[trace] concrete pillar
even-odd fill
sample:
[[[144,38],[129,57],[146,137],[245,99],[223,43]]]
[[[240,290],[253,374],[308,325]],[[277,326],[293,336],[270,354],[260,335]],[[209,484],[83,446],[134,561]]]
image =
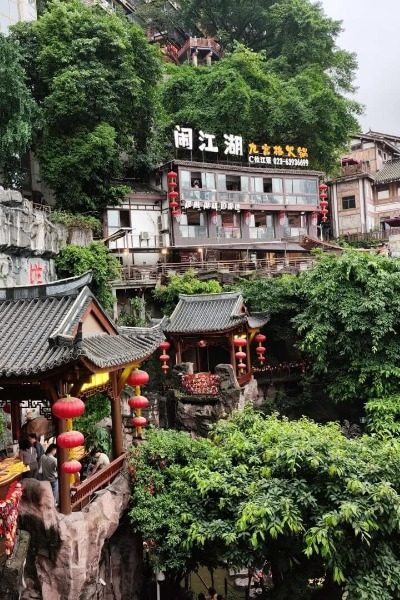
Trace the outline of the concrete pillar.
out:
[[[210,51],[206,56],[206,62],[207,66],[211,66],[212,64],[212,59],[213,53]]]
[[[198,65],[198,52],[196,49],[192,54],[192,62],[193,66],[197,67]]]

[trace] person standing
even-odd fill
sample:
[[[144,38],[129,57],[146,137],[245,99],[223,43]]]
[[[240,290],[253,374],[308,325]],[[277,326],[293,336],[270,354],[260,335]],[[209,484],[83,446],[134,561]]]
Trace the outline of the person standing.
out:
[[[45,453],[42,457],[41,461],[42,473],[42,480],[50,482],[50,483],[55,501],[58,505],[59,495],[58,475],[57,468],[57,461],[56,457],[57,447],[54,443],[48,446]]]
[[[35,449],[36,451],[38,464],[39,468],[39,472],[41,472],[40,466],[42,457],[44,454],[44,449],[42,445],[38,440],[37,435],[36,433],[28,433],[28,440]]]
[[[30,441],[26,438],[22,438],[19,444],[20,448],[19,456],[21,461],[28,467],[29,467],[29,471],[22,475],[23,478],[37,478],[38,474],[38,466],[37,453],[35,448]]]

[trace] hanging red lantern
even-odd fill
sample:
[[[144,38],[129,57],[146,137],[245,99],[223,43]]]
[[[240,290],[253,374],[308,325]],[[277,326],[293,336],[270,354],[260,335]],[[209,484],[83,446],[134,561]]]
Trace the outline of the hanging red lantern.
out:
[[[176,216],[176,210],[179,206],[179,204],[175,201],[171,201],[169,205],[173,212],[173,216]]]
[[[74,474],[79,473],[82,468],[82,466],[80,462],[76,460],[70,460],[72,461],[67,461],[62,464],[61,467],[62,471],[67,474]]]
[[[168,341],[165,341],[161,342],[159,347],[161,350],[165,350],[165,351],[169,350],[169,349],[171,345]]]
[[[168,187],[170,191],[171,189],[171,191],[175,189],[177,185],[176,181],[170,180],[172,181],[168,181]]]
[[[5,403],[7,404],[4,404],[2,408],[4,413],[9,414],[11,413],[11,405],[9,403]]]
[[[237,365],[238,370],[240,375],[244,373],[246,369],[246,364],[242,361],[246,358],[247,354],[241,349],[248,344],[246,338],[235,338],[233,341],[234,346],[239,350],[235,353],[235,357],[239,362]]]
[[[141,416],[135,416],[131,421],[132,425],[137,429],[139,429],[146,426],[147,424],[147,419]]]
[[[149,405],[149,401],[146,397],[139,395],[141,396],[135,396],[130,398],[128,401],[129,406],[133,409],[144,409],[148,407]]]
[[[131,372],[132,373],[128,376],[127,383],[127,384],[133,387],[141,386],[146,385],[149,381],[149,377],[148,373],[142,370],[136,369]]]
[[[321,183],[319,187],[320,199],[320,214],[322,215],[321,222],[326,223],[328,219],[327,216],[328,212],[327,208],[328,204],[327,200],[326,200],[328,196],[327,193],[328,187],[325,183]],[[322,234],[322,229],[321,231],[321,236]]]
[[[233,341],[234,346],[240,348],[241,348],[246,345],[246,339],[240,338],[235,338]]]
[[[263,345],[267,338],[264,334],[258,333],[255,337],[255,339],[258,344],[256,348],[257,358],[261,365],[263,365],[265,361],[265,355],[266,349]]]
[[[168,364],[163,364],[161,367],[161,368],[163,371],[165,375],[166,375],[166,374],[170,367],[169,368]]]
[[[85,412],[85,405],[83,401],[78,398],[68,396],[65,398],[59,399],[54,403],[52,407],[52,411],[53,415],[61,419],[71,419],[79,417]]]
[[[206,348],[207,346],[208,345],[206,340],[202,339],[197,342],[197,346],[200,348]]]
[[[61,448],[67,448],[69,449],[81,446],[83,446],[85,439],[82,433],[78,431],[67,431],[57,436],[57,445]]]
[[[235,353],[235,356],[238,361],[242,362],[246,357],[247,356],[245,352],[241,351],[239,351]]]
[[[326,192],[328,188],[329,187],[325,184],[323,183],[322,182],[319,186],[320,193]]]
[[[171,170],[172,171],[168,172],[167,177],[168,181],[174,181],[176,182],[178,176],[176,172]]]
[[[162,353],[159,358],[160,362],[162,363],[161,367],[165,375],[166,375],[167,372],[169,368],[167,364],[170,359],[170,357],[166,352],[170,347],[170,343],[166,341],[164,341],[160,343],[160,348],[162,352]]]
[[[175,200],[177,199],[179,195],[177,191],[170,191],[168,195],[169,199],[171,200]]]

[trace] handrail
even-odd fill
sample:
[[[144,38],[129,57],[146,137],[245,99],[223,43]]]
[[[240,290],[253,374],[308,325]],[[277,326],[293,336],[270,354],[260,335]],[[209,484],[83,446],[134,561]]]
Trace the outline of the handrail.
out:
[[[133,265],[120,267],[120,274],[119,281],[140,281],[144,283],[156,282],[162,277],[166,277],[172,274],[182,274],[186,272],[190,269],[203,273],[215,271],[225,273],[227,272],[243,274],[247,272],[274,273],[284,272],[292,270],[296,271],[307,270],[313,267],[316,259],[314,257],[294,258],[282,258],[272,259],[274,260],[267,259],[228,261],[217,261],[201,260],[191,263],[163,263],[152,266],[139,266]]]
[[[81,510],[83,502],[90,499],[95,492],[104,487],[121,471],[127,454],[124,453],[108,465],[97,472],[92,476],[90,476],[79,485],[71,487],[71,491],[73,494],[71,500],[71,504],[72,510]]]

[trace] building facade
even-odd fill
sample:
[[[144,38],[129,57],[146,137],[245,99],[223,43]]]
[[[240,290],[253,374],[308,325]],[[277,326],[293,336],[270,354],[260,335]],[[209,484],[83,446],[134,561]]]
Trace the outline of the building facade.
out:
[[[387,135],[374,132],[370,132],[357,137],[352,140],[350,152],[342,158],[340,176],[330,181],[330,193],[332,232],[335,237],[351,234],[366,233],[400,224],[400,137]]]
[[[10,27],[20,21],[31,21],[36,20],[37,16],[36,4],[36,0],[0,0],[0,33],[7,34]]]

